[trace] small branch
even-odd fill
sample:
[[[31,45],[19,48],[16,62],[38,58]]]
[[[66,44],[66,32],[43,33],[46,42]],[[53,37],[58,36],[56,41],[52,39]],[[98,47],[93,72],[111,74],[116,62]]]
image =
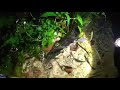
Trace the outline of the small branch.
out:
[[[83,47],[78,43],[78,44],[83,50],[87,52],[88,56],[89,54],[89,52]]]
[[[30,11],[30,16],[34,18],[31,12]]]
[[[30,38],[32,38],[27,32],[26,33]]]
[[[76,18],[69,18],[72,19],[78,19]]]
[[[84,56],[86,61],[94,71],[95,69],[95,68],[91,66],[91,65],[87,57],[85,56]]]

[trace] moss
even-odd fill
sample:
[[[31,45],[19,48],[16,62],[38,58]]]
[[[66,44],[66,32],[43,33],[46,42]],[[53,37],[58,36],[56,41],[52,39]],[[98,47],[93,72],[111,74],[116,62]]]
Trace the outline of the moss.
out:
[[[18,58],[17,63],[14,69],[14,72],[15,76],[20,77],[22,76],[22,66],[25,60],[24,53],[23,51],[22,51],[18,53]]]
[[[20,77],[22,76],[22,66],[20,65],[16,65],[15,70],[15,76]]]

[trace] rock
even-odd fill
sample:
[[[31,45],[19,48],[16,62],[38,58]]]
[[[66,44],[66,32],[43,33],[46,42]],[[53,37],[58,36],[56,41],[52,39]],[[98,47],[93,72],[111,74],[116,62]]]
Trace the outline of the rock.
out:
[[[73,69],[72,67],[68,66],[63,66],[65,67],[64,70],[65,71],[69,74],[70,73],[72,73]]]
[[[78,49],[78,44],[76,43],[72,43],[70,46],[70,50],[75,51]]]
[[[34,57],[30,59],[27,59],[23,65],[23,71],[22,69],[23,77],[29,78],[33,78],[37,77],[35,78],[46,76],[44,74],[44,70],[43,63],[36,58]]]

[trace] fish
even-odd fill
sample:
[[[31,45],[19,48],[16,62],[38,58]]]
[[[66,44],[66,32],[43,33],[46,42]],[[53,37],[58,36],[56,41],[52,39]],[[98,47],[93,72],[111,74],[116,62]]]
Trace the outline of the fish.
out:
[[[7,76],[6,75],[0,74],[0,78],[7,78]]]
[[[77,42],[84,42],[88,39],[81,37],[83,38],[78,39]]]

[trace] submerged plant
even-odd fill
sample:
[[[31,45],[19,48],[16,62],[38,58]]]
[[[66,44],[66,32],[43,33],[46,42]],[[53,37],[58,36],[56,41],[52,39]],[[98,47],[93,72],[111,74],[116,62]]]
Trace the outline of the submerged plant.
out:
[[[6,75],[8,70],[9,71],[11,72],[14,66],[16,69],[15,70],[16,75],[19,76],[21,75],[21,67],[24,62],[25,58],[24,59],[24,54],[27,53],[32,57],[34,56],[37,57],[42,50],[46,47],[53,44],[53,40],[58,37],[60,38],[64,38],[69,32],[73,23],[75,24],[72,29],[77,27],[78,31],[79,29],[80,37],[83,37],[84,34],[82,28],[83,26],[90,23],[91,22],[91,18],[97,15],[101,14],[102,13],[88,12],[76,12],[72,13],[68,12],[43,12],[39,17],[36,24],[33,18],[31,21],[29,21],[25,18],[23,18],[16,23],[16,26],[15,31],[16,32],[12,33],[4,38],[4,42],[0,47],[1,50],[4,47],[8,46],[12,49],[15,48],[14,53],[16,53],[16,58],[17,56],[15,63],[16,61],[15,65],[13,64],[13,60],[10,55],[6,56],[8,58],[2,58],[5,60],[4,64],[1,65],[0,68],[1,71],[0,72],[4,74],[5,73]],[[85,39],[81,39],[78,41],[82,41]],[[3,27],[2,23],[0,27]],[[11,22],[13,21],[11,20],[10,20]],[[10,25],[8,24],[7,24],[8,26]],[[60,35],[57,34],[59,33]],[[6,23],[5,21],[4,23]],[[5,67],[6,66],[8,67]]]

